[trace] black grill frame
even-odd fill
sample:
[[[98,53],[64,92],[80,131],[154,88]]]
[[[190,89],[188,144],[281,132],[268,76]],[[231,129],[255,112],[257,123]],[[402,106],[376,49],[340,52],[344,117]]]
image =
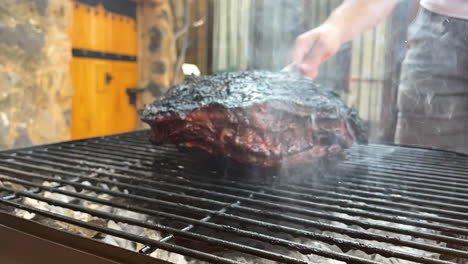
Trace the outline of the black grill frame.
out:
[[[468,239],[445,234],[458,234],[468,238],[468,188],[468,157],[455,153],[424,149],[381,145],[357,146],[347,152],[349,159],[339,164],[339,176],[323,179],[319,182],[297,184],[284,182],[260,186],[225,178],[213,179],[219,175],[202,175],[195,169],[196,162],[188,155],[178,152],[171,146],[151,146],[148,142],[148,130],[50,144],[0,152],[0,179],[29,186],[29,191],[19,191],[0,186],[0,191],[7,191],[12,194],[0,198],[0,206],[23,209],[50,218],[74,224],[142,243],[148,245],[139,253],[148,254],[157,248],[216,263],[238,263],[233,260],[172,243],[178,238],[193,240],[284,263],[308,263],[303,260],[206,234],[195,232],[195,227],[202,227],[218,232],[223,232],[300,252],[304,254],[315,254],[349,263],[373,263],[377,262],[343,253],[324,250],[272,235],[279,232],[337,245],[343,250],[357,248],[369,254],[373,253],[423,263],[454,263],[449,261],[417,256],[409,253],[393,251],[383,247],[359,243],[353,239],[375,240],[468,259],[468,252],[455,248],[436,246],[361,230],[334,226],[324,221],[337,221],[341,223],[444,242],[468,248]],[[151,208],[140,206],[131,206],[133,211],[186,223],[183,228],[143,223],[43,197],[37,193],[44,191],[56,192],[128,210],[128,204],[102,200],[75,192],[56,189],[66,185],[108,194],[113,196],[151,204]],[[85,212],[106,219],[111,219],[165,232],[167,236],[157,241],[71,219],[30,207],[15,201],[17,197],[28,197],[44,201],[50,204]],[[342,213],[367,219],[380,220],[425,228],[442,232],[438,234],[403,229],[368,221],[352,219],[330,214],[329,212]],[[82,179],[95,183],[103,183],[128,189],[131,193],[127,194],[81,184]],[[272,231],[266,234],[236,228],[229,224],[234,222]],[[169,159],[171,164],[158,168],[157,178],[152,168],[155,156]],[[349,235],[350,239],[341,239],[306,230],[310,228]],[[31,178],[59,183],[54,186],[47,187],[31,182]],[[193,213],[193,218],[174,213],[171,209]],[[62,176],[60,180],[51,178],[50,173]],[[113,173],[98,168],[114,169]],[[118,181],[107,180],[101,177],[109,177]]]

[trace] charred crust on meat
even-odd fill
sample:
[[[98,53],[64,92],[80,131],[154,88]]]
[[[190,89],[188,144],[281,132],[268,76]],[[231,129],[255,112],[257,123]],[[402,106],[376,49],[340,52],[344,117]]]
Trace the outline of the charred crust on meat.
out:
[[[296,73],[276,73],[264,71],[221,73],[209,76],[190,76],[181,84],[171,87],[159,100],[147,105],[140,113],[141,119],[151,125],[153,133],[152,140],[157,144],[172,143],[182,147],[194,147],[210,153],[230,157],[242,162],[266,167],[277,166],[282,163],[294,164],[296,160],[305,160],[337,155],[340,151],[351,146],[354,142],[367,143],[367,130],[355,109],[348,107],[334,91],[318,85],[312,80]]]
[[[142,118],[145,121],[151,121],[155,114],[188,112],[201,107],[215,104],[219,104],[226,108],[241,108],[249,106],[256,103],[263,103],[269,101],[281,101],[292,102],[296,105],[307,107],[318,110],[325,117],[331,118],[342,117],[348,117],[355,118],[354,112],[347,110],[349,109],[340,98],[336,92],[319,86],[313,81],[307,78],[291,73],[275,73],[263,71],[239,72],[221,73],[208,76],[188,76],[182,84],[174,86],[160,99],[149,105],[144,110]]]

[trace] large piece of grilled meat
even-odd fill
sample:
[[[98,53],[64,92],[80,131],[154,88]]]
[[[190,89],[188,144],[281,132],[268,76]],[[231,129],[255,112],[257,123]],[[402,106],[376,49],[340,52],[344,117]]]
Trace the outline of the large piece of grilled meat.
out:
[[[190,77],[183,83],[172,87],[163,97],[148,105],[141,111],[141,119],[150,125],[152,130],[152,141],[157,144],[171,143],[182,147],[197,148],[213,154],[231,158],[240,162],[265,167],[289,167],[336,155],[356,142],[366,143],[367,136],[362,122],[354,109],[348,107],[334,92],[318,86],[311,80],[294,73],[277,73],[262,71],[223,73],[210,76]]]

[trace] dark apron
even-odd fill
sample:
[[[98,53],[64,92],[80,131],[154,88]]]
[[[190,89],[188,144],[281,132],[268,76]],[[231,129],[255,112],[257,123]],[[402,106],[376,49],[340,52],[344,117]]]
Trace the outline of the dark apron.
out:
[[[438,148],[468,153],[468,20],[453,18],[437,14],[421,8],[419,14],[409,29],[409,49],[403,62],[398,98],[398,117],[396,135],[396,143],[403,144]]]

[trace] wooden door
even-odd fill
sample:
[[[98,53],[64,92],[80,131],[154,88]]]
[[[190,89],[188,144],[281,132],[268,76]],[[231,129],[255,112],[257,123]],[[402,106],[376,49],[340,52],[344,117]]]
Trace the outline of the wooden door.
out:
[[[134,12],[135,4],[127,0],[75,0],[71,2],[73,6],[73,14],[70,35],[72,40],[73,56],[71,63],[71,73],[74,91],[72,106],[71,131],[72,138],[82,138],[135,130],[137,122],[137,112],[134,106],[130,104],[126,89],[137,85],[136,43],[137,38]]]

